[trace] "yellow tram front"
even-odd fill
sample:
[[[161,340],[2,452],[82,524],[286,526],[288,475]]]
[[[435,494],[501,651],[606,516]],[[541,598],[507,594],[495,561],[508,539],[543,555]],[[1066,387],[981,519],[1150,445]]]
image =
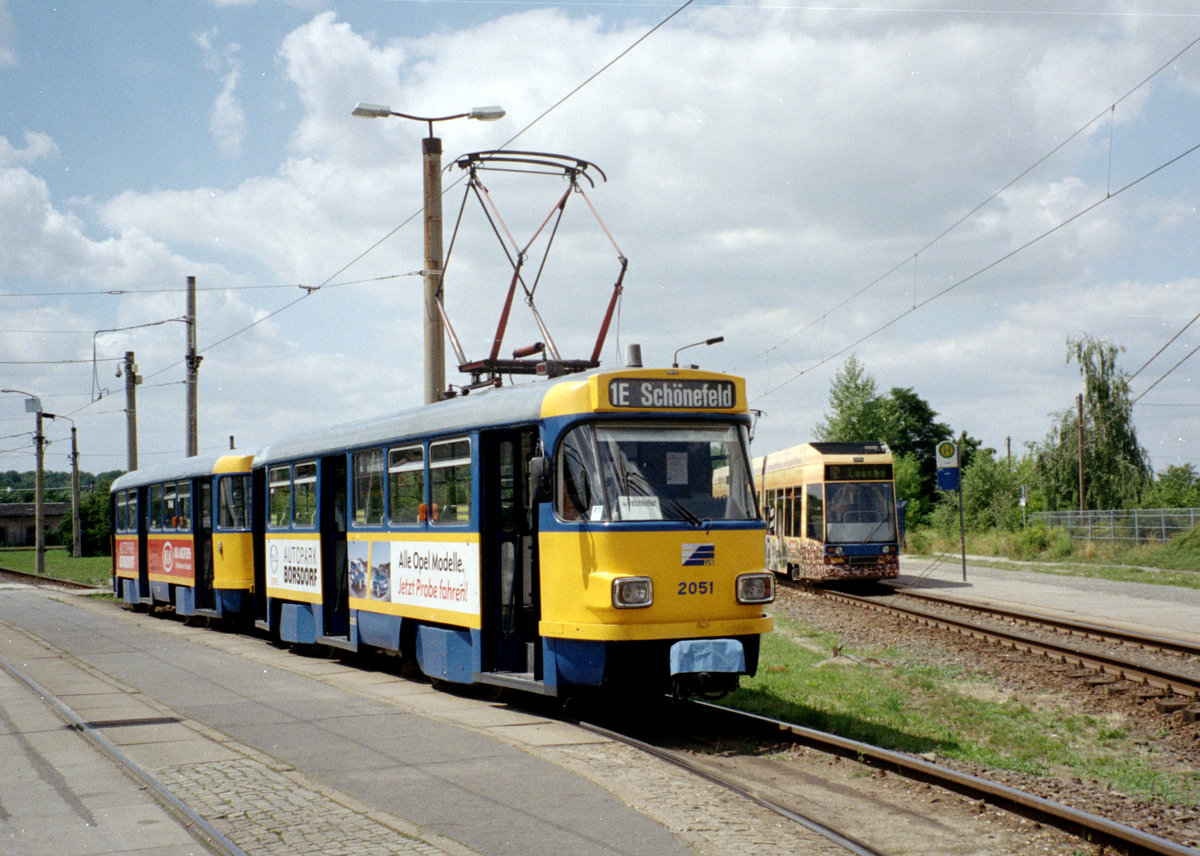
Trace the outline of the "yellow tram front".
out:
[[[723,691],[736,687],[738,676],[756,672],[760,636],[773,628],[763,606],[774,598],[774,579],[763,567],[763,524],[757,509],[749,463],[744,380],[731,376],[684,369],[625,369],[557,383],[544,398],[542,413],[547,457],[534,467],[535,499],[540,501],[540,635],[554,655],[559,680],[571,684],[662,688],[684,693]]]

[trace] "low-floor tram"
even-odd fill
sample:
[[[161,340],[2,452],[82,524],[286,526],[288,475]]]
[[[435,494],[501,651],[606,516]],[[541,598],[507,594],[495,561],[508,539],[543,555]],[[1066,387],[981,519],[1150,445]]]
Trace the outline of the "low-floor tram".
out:
[[[243,617],[283,643],[393,652],[412,659],[430,678],[461,684],[490,684],[561,696],[586,688],[699,693],[728,691],[757,669],[760,637],[773,626],[764,606],[774,599],[774,577],[763,568],[764,523],[758,509],[748,454],[748,416],[743,379],[699,370],[627,367],[486,389],[435,404],[273,443],[251,456],[223,456],[133,472],[113,482],[114,586],[127,605],[170,603],[180,612]],[[165,563],[167,540],[173,557],[187,550],[191,564]],[[236,513],[225,515],[225,495],[244,498]],[[199,507],[182,514],[184,492]]]
[[[754,460],[753,465],[764,515],[768,521],[767,568],[796,581],[878,580],[899,576],[897,515],[894,487],[893,458],[886,444],[877,442],[813,442],[785,449]]]

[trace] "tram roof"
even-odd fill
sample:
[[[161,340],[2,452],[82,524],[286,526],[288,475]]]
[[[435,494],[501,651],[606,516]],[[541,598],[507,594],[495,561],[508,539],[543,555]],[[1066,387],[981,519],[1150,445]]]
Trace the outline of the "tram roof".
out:
[[[217,455],[206,455],[189,457],[134,470],[119,477],[112,482],[110,491],[175,479],[184,479],[213,475],[222,459],[231,456],[237,457],[245,455],[234,450]]]
[[[390,440],[434,436],[470,430],[475,428],[533,421],[541,418],[543,400],[554,382],[535,381],[529,383],[481,390],[433,404],[412,407],[390,414],[324,428],[267,445],[255,455],[255,466],[300,458],[317,456],[370,445]],[[577,381],[581,375],[571,375],[567,379]]]

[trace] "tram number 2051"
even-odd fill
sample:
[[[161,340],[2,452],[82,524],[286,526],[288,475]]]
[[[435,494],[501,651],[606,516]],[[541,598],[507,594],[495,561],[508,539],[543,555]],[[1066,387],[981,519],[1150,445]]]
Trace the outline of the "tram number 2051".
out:
[[[677,594],[682,596],[689,595],[705,595],[715,593],[715,583],[711,581],[692,581],[690,582],[679,582],[678,587]]]

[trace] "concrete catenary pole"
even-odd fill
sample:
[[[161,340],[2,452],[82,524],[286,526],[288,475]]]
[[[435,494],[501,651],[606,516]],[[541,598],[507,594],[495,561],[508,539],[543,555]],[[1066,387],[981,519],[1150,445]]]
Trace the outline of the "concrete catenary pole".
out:
[[[187,351],[185,356],[187,372],[186,456],[191,457],[198,455],[198,369],[203,358],[197,354],[196,337],[196,277],[187,276],[187,309],[186,314],[187,338]]]
[[[72,422],[71,431],[72,496],[72,532],[73,558],[81,558],[81,553],[80,490],[77,435],[76,426]]]
[[[45,566],[45,547],[44,476],[44,451],[45,443],[43,431],[43,413],[39,403],[36,415],[36,426],[34,439],[36,464],[35,481],[35,572],[40,575],[44,574]]]
[[[424,403],[430,404],[441,400],[445,386],[445,368],[444,327],[438,302],[442,295],[443,238],[441,170],[442,141],[431,134],[422,140],[425,232],[424,295]]]
[[[138,469],[136,387],[143,380],[137,373],[137,366],[134,360],[135,355],[134,351],[126,351],[124,359],[124,368],[126,403],[127,431],[127,470],[132,471]]]

